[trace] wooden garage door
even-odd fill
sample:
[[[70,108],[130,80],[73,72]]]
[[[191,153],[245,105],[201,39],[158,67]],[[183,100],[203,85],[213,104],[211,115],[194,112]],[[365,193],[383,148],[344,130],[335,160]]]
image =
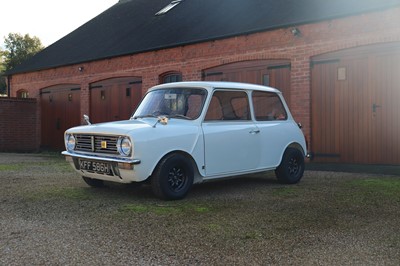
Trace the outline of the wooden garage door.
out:
[[[41,146],[46,149],[63,150],[64,148],[64,133],[66,129],[80,124],[80,89],[78,85],[61,85],[41,90]]]
[[[286,60],[257,60],[253,61],[245,61],[223,65],[208,69],[203,71],[203,80],[210,81],[226,81],[243,82],[256,84],[270,86],[281,90],[289,106],[290,106],[290,61]]]
[[[140,101],[142,96],[142,83],[140,78],[128,77],[123,78],[117,78],[105,80],[90,84],[90,117],[92,122],[95,123],[113,121],[129,119],[135,109]]]
[[[312,61],[312,152],[316,161],[375,164],[400,164],[400,110],[399,106],[400,96],[400,44],[388,44],[384,45],[363,47],[319,56]]]

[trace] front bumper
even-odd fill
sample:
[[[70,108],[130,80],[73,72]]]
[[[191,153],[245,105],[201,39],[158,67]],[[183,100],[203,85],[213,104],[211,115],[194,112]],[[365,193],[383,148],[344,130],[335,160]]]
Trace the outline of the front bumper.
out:
[[[91,160],[96,160],[109,162],[124,163],[132,164],[133,165],[139,164],[142,162],[138,159],[123,158],[111,157],[106,157],[102,156],[90,155],[81,154],[71,153],[67,151],[63,151],[61,155],[84,159]]]
[[[91,178],[114,182],[123,183],[139,182],[143,180],[135,174],[135,165],[141,164],[141,161],[137,159],[109,157],[93,155],[78,154],[65,151],[62,154],[75,170],[77,172],[81,175]],[[106,162],[111,166],[112,170],[109,174],[104,174],[92,171],[85,170],[81,169],[79,161],[83,159],[96,162]]]

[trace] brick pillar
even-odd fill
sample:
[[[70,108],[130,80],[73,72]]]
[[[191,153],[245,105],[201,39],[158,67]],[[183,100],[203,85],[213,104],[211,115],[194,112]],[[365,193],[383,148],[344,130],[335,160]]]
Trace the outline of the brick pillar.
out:
[[[81,83],[81,87],[80,104],[81,124],[85,124],[86,123],[83,118],[84,113],[85,114],[90,116],[90,95],[89,84],[87,83]]]
[[[310,88],[311,86],[310,81],[311,79],[310,72],[311,74],[309,57],[305,56],[300,58],[295,58],[291,60],[292,71],[291,74],[291,111],[294,118],[296,122],[300,122],[303,126],[303,133],[304,133],[308,143],[310,143],[311,123],[311,92]]]
[[[158,75],[155,74],[158,72],[154,71],[153,73],[152,71],[143,75],[142,76],[142,95],[144,95],[147,91],[147,90],[153,86],[158,85],[159,83]]]

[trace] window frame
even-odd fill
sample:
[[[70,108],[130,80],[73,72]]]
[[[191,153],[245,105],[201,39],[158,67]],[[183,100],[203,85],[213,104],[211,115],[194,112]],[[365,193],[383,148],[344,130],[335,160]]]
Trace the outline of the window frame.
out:
[[[17,91],[17,98],[29,98],[29,91],[28,91],[24,89],[21,89]]]
[[[254,90],[251,94],[251,98],[254,120],[257,122],[270,122],[283,121],[287,121],[288,119],[288,113],[284,104],[279,94],[275,92],[267,91]],[[273,98],[272,97],[276,98],[276,104],[279,104],[279,106],[271,106],[270,111],[267,108],[267,112],[272,113],[271,115],[261,116],[257,116],[258,113],[256,101],[253,99],[257,97],[254,95],[257,93],[261,93],[270,94],[269,98]],[[260,117],[265,117],[265,119],[260,119]],[[277,114],[274,112],[278,112]]]
[[[169,71],[159,76],[159,80],[160,84],[172,83],[173,82],[178,82],[182,81],[182,73],[177,71]],[[169,80],[167,79],[172,79],[170,78],[176,78],[176,80]]]
[[[243,90],[237,89],[227,89],[229,88],[220,89],[216,88],[212,93],[210,101],[205,111],[204,122],[247,122],[252,121],[252,108],[250,99],[248,91],[244,89]],[[247,110],[244,111],[245,114],[239,117],[232,101],[236,99],[242,99],[245,97],[229,97],[226,99],[229,103],[231,108],[228,113],[233,114],[236,118],[231,117],[225,113],[227,106],[225,102],[225,108],[223,103],[221,102],[221,98],[214,95],[217,93],[241,93],[245,95],[247,103],[246,108]],[[221,119],[207,119],[207,115],[213,99],[215,96],[220,106]]]

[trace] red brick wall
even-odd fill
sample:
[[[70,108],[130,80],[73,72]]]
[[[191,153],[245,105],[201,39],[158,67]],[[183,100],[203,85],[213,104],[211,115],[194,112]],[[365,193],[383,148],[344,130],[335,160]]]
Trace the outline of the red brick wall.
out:
[[[31,152],[39,150],[39,145],[37,138],[38,133],[37,130],[37,103],[36,99],[0,98],[0,152]]]
[[[60,84],[73,83],[81,85],[81,115],[88,112],[90,99],[89,84],[100,80],[114,77],[129,76],[141,77],[143,82],[143,91],[158,83],[160,74],[170,71],[180,71],[183,75],[183,80],[201,80],[202,70],[224,64],[248,60],[271,59],[286,59],[291,61],[291,110],[296,120],[302,123],[308,142],[311,130],[310,101],[311,97],[310,86],[310,61],[313,56],[338,50],[372,44],[391,42],[400,42],[400,7],[387,10],[379,11],[365,14],[297,26],[301,32],[301,36],[293,36],[290,28],[286,28],[190,45],[104,60],[16,75],[11,78],[13,97],[19,89],[29,90],[29,96],[40,98],[39,90],[46,87]],[[78,68],[82,66],[85,68],[81,73]]]

